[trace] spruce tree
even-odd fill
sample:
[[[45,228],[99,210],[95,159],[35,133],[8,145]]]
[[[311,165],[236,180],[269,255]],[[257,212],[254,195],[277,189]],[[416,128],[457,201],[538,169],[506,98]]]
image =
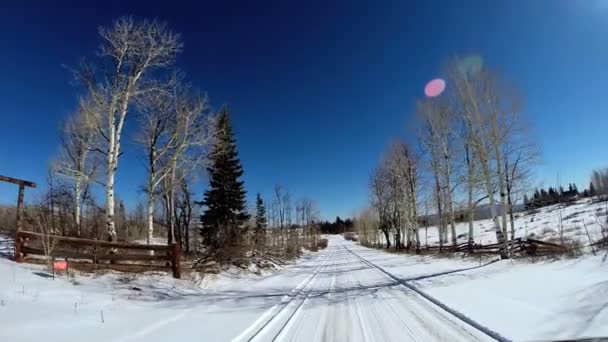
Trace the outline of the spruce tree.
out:
[[[255,229],[255,244],[257,248],[264,245],[265,241],[265,231],[267,227],[266,216],[266,211],[265,206],[260,194],[258,192],[256,199],[256,206]]]
[[[594,197],[596,194],[596,190],[594,185],[593,182],[590,182],[589,189],[589,195],[590,197]]]
[[[266,211],[265,206],[260,194],[258,192],[256,199],[256,215],[255,219],[256,229],[266,229],[267,225],[266,218]]]
[[[244,188],[244,182],[240,179],[244,173],[238,155],[235,138],[232,129],[228,111],[224,106],[220,111],[217,122],[215,143],[213,144],[210,156],[211,164],[208,168],[210,183],[210,188],[205,192],[203,201],[201,203],[205,208],[201,220],[203,228],[201,232],[207,245],[214,248],[218,248],[228,244],[236,244],[242,232],[244,223],[248,220],[249,216],[246,211],[246,192]]]

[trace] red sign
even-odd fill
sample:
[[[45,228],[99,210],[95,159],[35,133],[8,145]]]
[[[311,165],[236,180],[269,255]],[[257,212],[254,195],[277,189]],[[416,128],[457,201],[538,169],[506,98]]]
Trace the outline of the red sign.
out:
[[[55,271],[56,270],[67,270],[68,266],[68,262],[66,261],[55,261],[53,265]]]

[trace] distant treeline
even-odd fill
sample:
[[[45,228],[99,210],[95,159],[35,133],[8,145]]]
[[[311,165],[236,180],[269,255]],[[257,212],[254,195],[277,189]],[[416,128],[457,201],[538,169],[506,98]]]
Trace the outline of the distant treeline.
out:
[[[338,216],[334,222],[325,221],[319,223],[321,233],[326,234],[338,234],[351,231],[354,231],[354,221],[349,218],[343,220]]]
[[[570,183],[567,191],[562,187],[556,188],[550,187],[547,189],[542,188],[536,189],[531,197],[524,195],[523,202],[526,210],[531,209],[538,208],[559,203],[561,203],[573,201],[582,197],[591,197],[597,195],[593,185],[591,183],[589,189],[585,189],[581,195],[575,184]]]

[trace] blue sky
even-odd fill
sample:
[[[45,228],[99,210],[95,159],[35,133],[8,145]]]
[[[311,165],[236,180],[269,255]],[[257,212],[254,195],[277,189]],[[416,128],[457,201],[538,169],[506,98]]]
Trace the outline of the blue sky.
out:
[[[43,183],[49,161],[58,152],[57,137],[59,122],[75,108],[78,92],[65,65],[76,65],[81,57],[93,55],[99,41],[95,28],[123,15],[162,19],[182,35],[186,47],[177,62],[195,85],[207,92],[215,109],[226,102],[232,113],[250,199],[258,192],[269,196],[275,182],[290,188],[295,197],[307,196],[318,201],[323,217],[348,216],[367,202],[367,176],[392,138],[408,136],[407,122],[427,80],[440,75],[442,63],[455,54],[476,53],[520,87],[525,97],[525,118],[531,123],[542,152],[542,163],[538,167],[537,182],[553,186],[558,173],[563,183],[576,182],[581,188],[587,184],[591,169],[608,165],[605,137],[608,102],[606,81],[608,77],[608,2],[603,0],[473,1],[415,1],[331,2],[251,1],[147,2],[105,1],[101,7],[81,2],[18,2],[0,4],[0,116],[0,173]],[[117,194],[131,206],[142,196],[138,191],[145,173],[136,147],[127,143],[118,173]],[[0,184],[0,202],[14,201],[16,189]],[[194,190],[202,197],[204,183]],[[35,191],[27,199],[36,199]]]

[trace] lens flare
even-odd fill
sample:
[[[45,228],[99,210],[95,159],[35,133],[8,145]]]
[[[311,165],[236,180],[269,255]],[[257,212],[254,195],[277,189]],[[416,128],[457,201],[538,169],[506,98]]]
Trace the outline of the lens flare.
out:
[[[438,78],[430,81],[426,84],[424,91],[426,96],[429,97],[436,97],[440,95],[444,90],[446,85],[445,81],[442,79]]]

